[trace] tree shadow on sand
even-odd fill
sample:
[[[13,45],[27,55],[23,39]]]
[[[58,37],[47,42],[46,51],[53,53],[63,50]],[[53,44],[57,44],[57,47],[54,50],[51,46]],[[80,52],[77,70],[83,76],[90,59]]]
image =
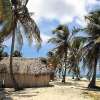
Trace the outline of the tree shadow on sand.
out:
[[[6,89],[1,89],[0,87],[0,100],[13,100],[10,96],[5,90]]]
[[[22,90],[18,91],[14,91],[14,89],[13,88],[9,88],[6,93],[7,94],[14,96],[21,97],[31,97],[36,96],[40,93],[37,91],[33,91],[32,92],[33,88],[26,88]],[[12,99],[7,99],[8,100],[14,100]],[[7,100],[5,99],[3,99],[3,100]],[[1,100],[1,99],[0,98],[0,100]]]
[[[36,96],[38,96],[40,94],[40,90],[39,92],[38,88],[46,88],[53,87],[53,85],[49,85],[47,86],[43,87],[45,86],[38,87],[26,88],[25,88],[22,90],[18,91],[14,91],[14,89],[8,89],[7,93],[10,95],[19,97],[23,97],[30,98]],[[7,99],[10,100],[12,99]],[[0,100],[1,100],[1,99],[0,98]],[[4,100],[5,100],[5,99],[4,98]]]
[[[53,84],[60,86],[77,86],[80,85],[76,82],[64,82],[66,83],[58,82],[54,82]]]
[[[95,88],[88,88],[88,87],[82,90],[94,91],[95,92],[100,92],[100,87],[98,86],[93,87]]]

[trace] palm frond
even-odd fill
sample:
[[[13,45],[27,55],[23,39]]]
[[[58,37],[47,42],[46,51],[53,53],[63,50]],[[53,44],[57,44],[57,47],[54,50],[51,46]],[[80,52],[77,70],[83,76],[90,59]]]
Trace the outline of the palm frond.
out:
[[[68,26],[63,25],[59,25],[53,32],[53,33],[58,35],[58,37],[60,32],[60,36],[67,39],[69,35],[69,31]]]
[[[24,27],[25,30],[27,34],[26,34],[30,44],[31,44],[33,40],[33,36],[34,38],[37,44],[38,42],[39,46],[41,42],[40,33],[40,31],[34,20],[31,18],[30,17],[30,16],[25,15],[22,17],[21,15],[20,21]]]
[[[27,5],[27,4],[29,0],[11,0],[12,3],[15,7],[16,5],[18,9]],[[18,7],[19,7],[20,8],[18,8]]]
[[[95,44],[100,43],[100,36],[94,40]]]
[[[13,13],[11,4],[10,0],[2,0],[0,3],[0,11],[2,15],[0,15],[1,17],[0,21],[1,19],[2,22],[2,30],[0,30],[0,38],[3,37],[1,38],[5,38],[11,34],[12,27],[13,23]]]
[[[79,49],[81,45],[85,43],[87,39],[87,37],[77,37],[73,38],[73,39],[71,43],[71,47],[74,48]]]
[[[15,30],[15,50],[20,51],[21,51],[23,44],[23,37],[19,27],[20,27],[18,23],[17,26]]]
[[[99,54],[100,52],[97,51],[100,51],[100,48],[99,49],[99,50],[98,50],[96,45],[93,45],[90,49],[86,48],[87,49],[88,49],[86,53],[84,53],[84,57],[83,62],[85,68],[85,65],[88,69],[88,74],[87,75],[89,79],[92,75],[94,71],[93,70],[95,62],[95,58],[98,59],[100,55]],[[95,46],[96,46],[96,47],[95,48]]]
[[[46,58],[42,58],[40,59],[42,63],[47,65],[47,59]]]
[[[61,39],[54,37],[50,39],[49,38],[48,43],[52,43],[57,44],[61,43],[63,41]]]

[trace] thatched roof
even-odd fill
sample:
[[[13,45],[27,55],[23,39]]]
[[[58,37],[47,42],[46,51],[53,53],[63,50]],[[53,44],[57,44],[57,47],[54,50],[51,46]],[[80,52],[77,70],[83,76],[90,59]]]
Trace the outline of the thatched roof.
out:
[[[13,72],[17,74],[36,74],[34,75],[39,74],[47,74],[51,73],[51,69],[46,67],[46,65],[42,63],[41,62],[40,58],[27,59],[25,58],[15,58],[14,56],[13,61]],[[0,61],[0,72],[4,72],[9,73],[10,72],[9,69],[9,58],[4,58],[4,59]]]

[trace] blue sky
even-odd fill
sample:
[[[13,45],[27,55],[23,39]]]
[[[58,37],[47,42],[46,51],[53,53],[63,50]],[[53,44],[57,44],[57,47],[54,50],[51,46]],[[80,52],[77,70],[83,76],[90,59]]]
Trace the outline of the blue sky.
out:
[[[22,51],[24,57],[30,57],[28,58],[46,56],[47,52],[53,48],[54,46],[50,44],[47,44],[47,40],[52,37],[52,30],[56,28],[58,24],[68,24],[70,26],[70,30],[73,26],[77,26],[76,25],[84,27],[86,24],[84,20],[84,16],[86,15],[88,11],[95,9],[93,8],[100,9],[100,1],[98,0],[29,0],[29,2],[27,6],[30,12],[34,12],[34,15],[31,17],[35,20],[39,27],[41,32],[41,36],[43,41],[42,44],[42,48],[37,53],[36,47],[35,49],[34,45],[31,47],[29,47],[27,42],[25,39]],[[10,50],[11,40],[8,40],[4,42],[8,47],[4,50],[10,52]]]

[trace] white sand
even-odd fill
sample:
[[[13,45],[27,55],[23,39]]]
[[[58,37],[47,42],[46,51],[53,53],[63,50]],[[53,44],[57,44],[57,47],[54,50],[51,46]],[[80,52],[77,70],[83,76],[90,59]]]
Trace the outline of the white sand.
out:
[[[86,87],[88,83],[86,80],[82,81],[72,81],[72,80],[67,78],[67,82],[64,84],[58,81],[54,82],[51,83],[55,86],[50,87],[34,88],[26,89],[22,91],[14,92],[8,92],[9,96],[8,94],[9,98],[7,99],[1,99],[4,100],[95,100],[86,94],[88,94],[88,90],[86,90]],[[9,90],[8,88],[7,90]]]

